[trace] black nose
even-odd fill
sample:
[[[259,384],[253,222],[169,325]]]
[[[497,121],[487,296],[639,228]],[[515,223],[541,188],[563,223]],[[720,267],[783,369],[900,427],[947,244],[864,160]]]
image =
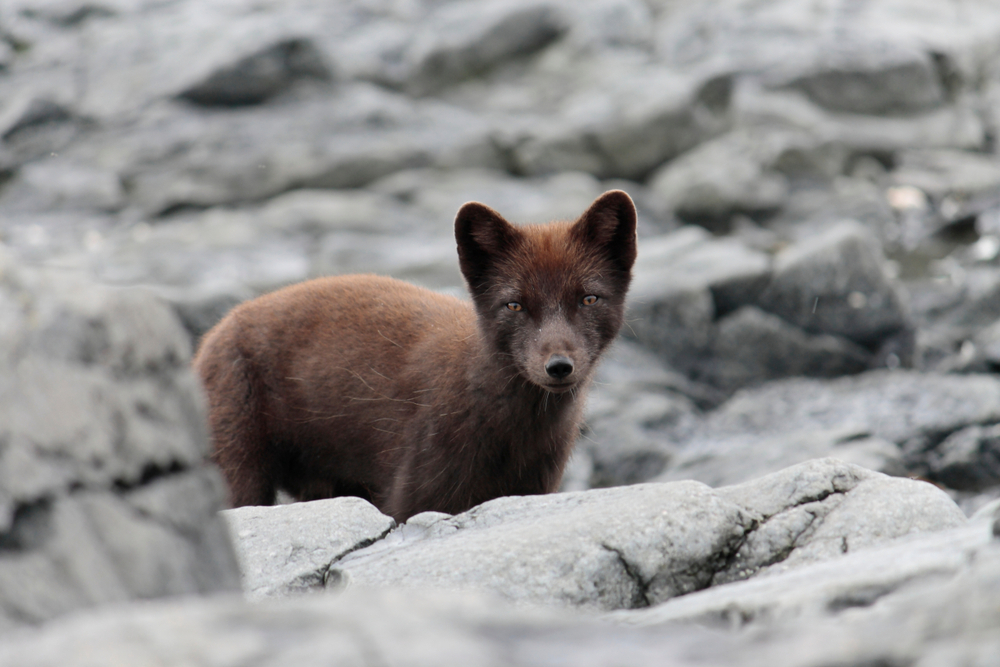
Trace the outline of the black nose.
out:
[[[573,363],[569,358],[559,355],[552,355],[545,365],[545,369],[548,375],[559,380],[564,379],[572,373],[574,369]]]

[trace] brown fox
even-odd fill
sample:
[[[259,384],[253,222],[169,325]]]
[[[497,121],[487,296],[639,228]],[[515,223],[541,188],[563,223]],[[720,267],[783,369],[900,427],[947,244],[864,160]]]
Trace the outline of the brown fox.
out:
[[[274,503],[277,488],[303,500],[350,495],[362,497],[399,521],[426,510],[457,513],[497,496],[555,492],[578,433],[585,394],[598,358],[619,332],[636,252],[636,212],[630,197],[620,190],[601,195],[577,221],[515,227],[487,206],[473,202],[460,207],[455,223],[459,262],[474,304],[386,277],[358,275],[313,279],[241,304],[206,334],[192,363],[207,391],[214,458],[228,482],[232,506]]]

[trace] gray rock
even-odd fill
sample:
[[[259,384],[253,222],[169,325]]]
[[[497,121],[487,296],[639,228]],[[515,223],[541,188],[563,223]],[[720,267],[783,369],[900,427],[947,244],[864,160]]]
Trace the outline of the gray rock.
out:
[[[879,543],[913,531],[937,530],[965,523],[965,516],[943,492],[928,484],[890,478],[828,458],[794,467],[753,483],[714,492],[694,482],[632,486],[548,496],[497,499],[452,518],[443,518],[414,530],[406,526],[368,548],[353,552],[333,565],[328,579],[337,585],[428,587],[490,590],[517,601],[607,609],[642,607],[718,583],[749,577],[765,570],[789,568]]]
[[[781,211],[767,221],[767,228],[776,232],[787,240],[796,241],[823,234],[832,227],[845,220],[857,221],[877,237],[887,251],[898,249],[911,241],[903,236],[909,229],[901,223],[896,212],[888,203],[884,188],[879,183],[860,178],[848,178],[840,176],[830,181],[821,181],[811,186],[801,184],[793,190]]]
[[[433,289],[445,289],[464,298],[466,293],[463,279],[458,266],[454,239],[447,237],[402,237],[394,235],[350,234],[329,234],[317,249],[310,269],[313,275],[327,275],[357,273],[372,273],[388,275]]]
[[[216,515],[224,496],[222,477],[205,463],[207,437],[196,382],[187,365],[191,351],[187,337],[169,308],[147,293],[101,289],[74,275],[61,276],[29,270],[0,255],[0,309],[4,323],[0,330],[0,442],[4,442],[0,461],[0,626],[38,623],[75,609],[122,600],[232,589],[238,585],[236,565],[224,526]]]
[[[696,371],[700,378],[728,391],[778,378],[797,376],[818,377],[834,377],[858,373],[866,370],[871,360],[870,352],[844,339],[828,335],[810,335],[780,319],[751,306],[744,307],[719,320],[711,346],[710,356]]]
[[[773,81],[770,85],[783,85],[804,91],[809,98],[822,107],[835,111],[860,114],[898,114],[919,112],[942,105],[946,101],[948,92],[943,86],[937,66],[930,53],[920,46],[897,42],[880,42],[872,40],[857,43],[838,41],[817,46],[815,57],[791,63],[785,67],[799,69],[798,73],[786,72],[771,75],[787,79],[780,83]]]
[[[250,600],[287,595],[294,592],[322,587],[328,566],[348,553],[382,538],[397,524],[361,498],[348,497],[267,507],[245,507],[223,511],[222,515],[228,523],[237,549],[244,591]]]
[[[989,156],[971,151],[943,150],[917,150],[903,151],[898,154],[896,167],[891,173],[891,181],[896,185],[917,187],[939,203],[948,195],[956,199],[953,203],[959,208],[947,218],[955,218],[963,213],[967,215],[973,212],[961,206],[962,201],[978,196],[987,195],[997,196],[1000,186],[1000,162]]]
[[[326,94],[313,96],[295,104],[259,106],[241,113],[231,112],[206,116],[172,111],[161,122],[150,121],[126,132],[130,150],[122,157],[121,170],[133,185],[131,202],[145,211],[156,213],[183,206],[199,207],[255,201],[297,188],[350,188],[366,185],[386,175],[403,169],[427,166],[495,166],[498,161],[485,121],[465,112],[430,101],[413,102],[400,95],[367,84],[344,84]],[[92,151],[97,147],[81,145],[80,150]]]
[[[534,223],[573,219],[607,188],[591,175],[580,172],[568,172],[532,178],[516,178],[502,171],[490,169],[466,168],[462,169],[418,169],[399,172],[373,183],[369,189],[406,206],[406,218],[419,220],[418,232],[426,233],[431,230],[444,237],[452,238],[455,213],[467,201],[479,201],[503,213],[513,223]]]
[[[590,667],[677,665],[683,667],[707,667],[720,664],[751,667],[820,667],[831,664],[876,664],[880,661],[922,665],[988,664],[998,647],[996,595],[1000,565],[995,544],[948,530],[931,538],[949,537],[954,545],[934,550],[913,539],[913,550],[900,549],[878,557],[875,550],[808,567],[785,575],[731,585],[680,598],[656,608],[598,619],[546,610],[512,608],[491,597],[466,593],[352,590],[338,596],[318,596],[250,605],[232,597],[158,602],[57,621],[42,629],[0,642],[0,664],[33,667],[118,663],[234,667],[252,659],[264,664],[363,665],[376,658],[397,665],[541,666],[561,662]],[[660,611],[680,617],[744,623],[738,612],[759,611],[759,624],[740,633],[655,617]],[[794,605],[796,591],[803,608],[818,608],[820,613],[766,623],[766,598],[772,592],[786,604],[769,607],[777,615]],[[734,590],[732,613],[714,614],[724,600],[697,599]],[[844,577],[843,596],[837,596],[830,575]],[[687,615],[678,607],[689,599],[693,603]],[[918,580],[906,580],[906,573],[917,573]],[[823,593],[832,604],[822,606]],[[893,590],[882,596],[887,582]]]
[[[97,170],[88,165],[79,165],[60,160],[42,160],[25,165],[5,190],[1,208],[7,211],[22,210],[116,211],[124,206],[125,193],[117,174],[109,171]]]
[[[771,624],[838,614],[847,609],[871,622],[875,619],[869,609],[877,602],[883,607],[911,597],[908,589],[969,576],[979,558],[995,559],[996,546],[991,539],[988,521],[982,520],[933,533],[905,536],[890,543],[786,572],[714,588],[670,600],[652,609],[614,612],[613,617],[624,624],[643,626],[689,621],[740,628],[752,624]],[[920,601],[919,606],[928,610],[927,601]]]
[[[760,306],[807,331],[842,336],[859,344],[871,346],[885,338],[907,328],[908,320],[905,298],[900,287],[886,275],[885,262],[877,241],[872,234],[856,223],[843,223],[816,237],[791,247],[776,256],[772,280],[759,299]]]
[[[956,148],[966,150],[981,149],[986,138],[984,125],[967,98],[959,98],[955,103],[917,114],[891,117],[829,112],[809,100],[804,93],[790,90],[775,91],[765,90],[754,80],[748,78],[735,88],[732,99],[732,108],[738,124],[751,126],[776,124],[780,126],[791,126],[852,152],[875,155],[915,148]]]
[[[701,409],[717,406],[724,398],[723,394],[712,387],[694,382],[684,375],[669,369],[657,355],[627,339],[619,339],[603,356],[588,398],[585,422],[574,453],[584,461],[572,481],[576,486],[568,487],[564,475],[564,490],[579,490],[647,481],[664,471],[675,449],[670,440],[686,437],[698,423]]]
[[[672,456],[673,448],[661,434],[665,431],[670,432],[683,431],[692,427],[695,421],[696,409],[688,398],[670,392],[598,387],[589,395],[586,421],[576,447],[586,451],[591,465],[586,488],[615,486],[648,481],[662,472]]]
[[[548,0],[519,0],[515,2],[495,1],[484,3],[457,3],[445,5],[429,16],[427,30],[416,34],[402,57],[403,71],[395,76],[396,82],[417,93],[426,93],[487,70],[506,60],[531,53],[549,44],[565,30],[565,22],[556,5]]]
[[[297,79],[309,77],[328,81],[333,75],[324,61],[324,56],[308,38],[285,38],[275,43],[267,45],[256,52],[240,57],[236,61],[222,65],[203,79],[180,92],[179,97],[204,106],[233,106],[258,104],[290,88]]]
[[[624,658],[634,665],[656,665],[669,658],[675,664],[708,664],[684,657],[689,650],[705,653],[699,646],[707,634],[715,639],[712,652],[735,643],[724,632],[697,633],[697,642],[689,630],[660,632],[658,636],[551,611],[516,609],[489,595],[434,591],[355,590],[336,596],[322,596],[249,604],[232,597],[188,599],[105,612],[52,624],[45,629],[0,643],[0,664],[39,667],[92,664],[173,665],[236,667],[249,659],[272,665],[366,665],[373,659],[406,667],[428,667],[445,664],[478,667],[539,666],[566,658],[586,667],[621,665]]]
[[[824,561],[891,541],[902,536],[964,526],[967,520],[964,514],[946,494],[931,484],[884,476],[834,459],[815,459],[743,484],[719,489],[718,493],[753,514],[758,524],[723,572],[716,575],[715,584],[762,574],[774,575],[809,563]]]
[[[623,178],[641,180],[659,165],[728,128],[729,124],[728,107],[731,82],[727,77],[693,78],[660,68],[648,68],[623,75],[620,66],[600,70],[600,84],[595,90],[575,91],[560,106],[561,113],[554,117],[533,119],[518,129],[501,134],[500,139],[512,156],[515,168],[522,173],[537,174],[568,170],[583,170],[602,178]]]
[[[562,35],[568,27],[568,22],[558,3],[550,0],[519,0],[515,2],[460,3],[414,3],[408,16],[399,16],[393,21],[370,22],[338,44],[331,44],[331,48],[350,75],[421,95],[433,93],[470,78],[480,76],[511,61],[522,59],[547,46]],[[414,19],[421,21],[421,30],[413,31]]]
[[[785,175],[774,169],[782,150],[780,145],[791,141],[789,134],[769,133],[738,130],[702,144],[663,166],[651,175],[650,186],[653,194],[683,218],[698,220],[715,220],[738,212],[751,213],[771,212],[782,207],[789,195],[789,183]]]
[[[666,360],[680,370],[687,371],[710,344],[713,320],[717,314],[723,314],[755,299],[770,276],[770,262],[765,254],[750,249],[733,239],[714,240],[700,227],[686,227],[667,235],[643,240],[629,297],[629,327],[626,333],[663,355]]]
[[[1000,484],[1000,425],[983,426],[975,425],[960,430],[950,435],[934,448],[928,459],[931,478],[951,488],[966,491],[982,491]]]
[[[695,479],[715,486],[742,482],[814,457],[831,456],[896,475],[928,473],[928,457],[945,436],[972,424],[991,424],[1000,421],[1000,384],[990,375],[959,376],[901,371],[872,371],[856,376],[827,380],[795,379],[775,381],[756,389],[743,390],[714,412],[684,440],[679,440],[668,470],[657,480]]]
[[[223,523],[215,514],[223,500],[223,482],[204,462],[207,440],[197,386],[187,364],[191,352],[187,337],[169,308],[147,293],[99,288],[76,276],[41,273],[15,264],[9,257],[1,257],[0,308],[3,312],[0,400],[0,441],[7,443],[0,455],[0,625],[36,623],[80,607],[131,599],[231,589],[237,585],[235,562]]]
[[[394,586],[490,590],[514,601],[600,609],[632,608],[701,588],[710,583],[713,568],[725,563],[725,556],[737,545],[746,528],[741,512],[732,504],[721,501],[708,488],[693,482],[673,485],[644,485],[544,496],[498,498],[453,518],[439,520],[411,539],[387,539],[347,556],[332,566],[329,579],[339,585]]]

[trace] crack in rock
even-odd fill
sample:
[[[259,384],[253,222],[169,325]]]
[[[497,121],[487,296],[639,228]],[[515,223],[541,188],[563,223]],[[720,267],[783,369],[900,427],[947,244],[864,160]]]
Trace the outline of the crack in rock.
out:
[[[337,588],[346,583],[343,571],[333,567],[344,558],[352,553],[368,547],[384,539],[399,526],[394,522],[378,536],[362,540],[337,555],[328,563],[323,567],[317,570],[315,574],[318,579],[317,587],[332,588]]]
[[[649,596],[650,581],[646,581],[642,576],[638,567],[629,562],[622,550],[611,546],[605,543],[599,545],[604,549],[615,554],[618,561],[627,576],[635,585],[635,590],[629,603],[628,608],[634,609],[648,607],[653,604]]]

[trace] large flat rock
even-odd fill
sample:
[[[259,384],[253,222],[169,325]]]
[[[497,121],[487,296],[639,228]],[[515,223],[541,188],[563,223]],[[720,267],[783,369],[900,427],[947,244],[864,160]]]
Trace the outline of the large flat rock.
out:
[[[516,601],[609,610],[642,607],[718,584],[839,556],[911,533],[964,525],[966,517],[944,493],[929,484],[892,478],[829,459],[802,464],[747,484],[715,491],[694,482],[641,485],[537,497],[496,499],[455,517],[433,517],[406,524],[385,539],[334,562],[327,577],[328,586],[374,586],[487,590]]]
[[[986,521],[960,529],[916,537],[905,542],[806,567],[784,575],[731,584],[676,599],[658,607],[597,618],[551,610],[512,608],[502,600],[481,593],[354,589],[337,596],[311,596],[249,604],[233,596],[148,603],[56,620],[47,627],[0,641],[0,664],[22,667],[66,667],[114,664],[211,667],[234,667],[252,662],[271,665],[370,665],[372,661],[408,667],[457,664],[473,667],[540,667],[557,663],[589,667],[646,666],[824,667],[831,664],[989,665],[1000,647],[1000,613],[995,602],[1000,591],[1000,543],[989,537]]]

